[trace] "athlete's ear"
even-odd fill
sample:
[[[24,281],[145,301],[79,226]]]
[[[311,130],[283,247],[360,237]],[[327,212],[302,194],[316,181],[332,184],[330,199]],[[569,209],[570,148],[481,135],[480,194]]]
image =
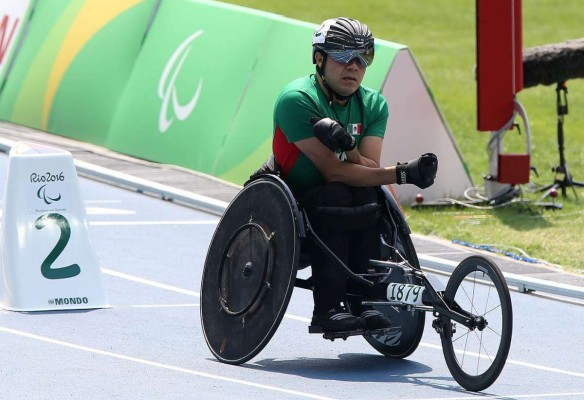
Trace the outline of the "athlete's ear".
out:
[[[322,67],[322,65],[324,58],[323,54],[319,51],[318,50],[315,54],[315,60],[318,67]]]

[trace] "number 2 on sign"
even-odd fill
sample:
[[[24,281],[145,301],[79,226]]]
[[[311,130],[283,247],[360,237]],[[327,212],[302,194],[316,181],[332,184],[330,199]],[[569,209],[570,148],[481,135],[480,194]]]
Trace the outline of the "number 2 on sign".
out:
[[[41,266],[41,274],[47,279],[67,279],[78,275],[81,271],[78,264],[74,264],[59,268],[52,268],[52,265],[65,248],[69,240],[71,234],[71,230],[69,222],[63,215],[56,213],[51,213],[40,216],[35,222],[35,227],[40,230],[48,225],[55,224],[60,228],[60,237],[56,245],[43,262]]]
[[[424,290],[424,287],[410,284],[390,283],[387,289],[387,297],[389,301],[399,301],[407,304],[416,305],[414,304],[422,305],[422,294]]]

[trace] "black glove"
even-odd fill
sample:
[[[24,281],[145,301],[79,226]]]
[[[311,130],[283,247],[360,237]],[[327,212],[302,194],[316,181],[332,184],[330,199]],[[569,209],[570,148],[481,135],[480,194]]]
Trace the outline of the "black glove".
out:
[[[338,122],[328,118],[319,119],[313,115],[309,121],[313,126],[313,133],[324,145],[332,151],[336,151],[339,148],[344,151],[348,151],[353,150],[356,146],[356,139],[346,131]]]
[[[438,165],[438,160],[435,154],[431,153],[426,153],[416,160],[412,160],[406,163],[398,163],[396,167],[397,179],[397,184],[414,184],[420,188],[424,189],[432,185],[436,176]]]

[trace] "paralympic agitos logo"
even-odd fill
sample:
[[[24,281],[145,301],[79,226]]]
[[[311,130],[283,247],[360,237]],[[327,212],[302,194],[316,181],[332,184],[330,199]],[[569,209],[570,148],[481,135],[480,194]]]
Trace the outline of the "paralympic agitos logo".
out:
[[[166,132],[177,117],[181,121],[186,119],[193,111],[197,104],[203,85],[203,79],[201,78],[195,91],[190,100],[185,104],[180,104],[177,89],[175,85],[184,63],[192,48],[192,42],[203,34],[203,30],[198,30],[185,39],[174,52],[166,64],[158,84],[158,95],[162,100],[162,105],[159,117],[159,129],[161,133]]]
[[[49,205],[60,200],[61,200],[61,195],[60,193],[54,194],[47,194],[47,192],[46,188],[47,184],[45,184],[40,187],[37,192],[37,197],[45,202],[45,204]]]

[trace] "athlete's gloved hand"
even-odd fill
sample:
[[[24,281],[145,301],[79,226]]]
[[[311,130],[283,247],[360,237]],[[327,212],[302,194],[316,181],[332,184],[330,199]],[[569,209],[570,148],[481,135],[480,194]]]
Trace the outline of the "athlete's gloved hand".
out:
[[[420,158],[404,163],[398,163],[396,167],[397,179],[397,184],[413,184],[423,189],[427,188],[433,184],[436,176],[438,165],[438,160],[435,154],[431,153],[425,153]]]
[[[310,122],[313,126],[313,133],[324,145],[332,151],[336,151],[339,148],[344,151],[348,151],[353,150],[356,146],[356,139],[346,131],[338,122],[328,118],[319,119],[314,116],[310,118]]]

